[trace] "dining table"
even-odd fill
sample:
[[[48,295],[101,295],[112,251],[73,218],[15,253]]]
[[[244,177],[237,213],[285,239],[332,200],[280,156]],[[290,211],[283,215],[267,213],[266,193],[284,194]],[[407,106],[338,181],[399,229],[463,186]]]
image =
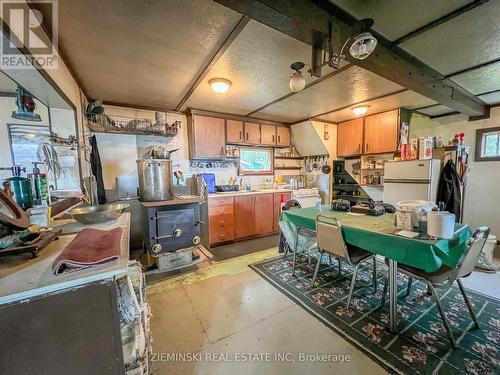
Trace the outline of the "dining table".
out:
[[[442,266],[456,267],[460,261],[467,248],[467,241],[472,235],[472,229],[466,224],[455,224],[454,233],[451,239],[432,238],[423,233],[411,238],[402,236],[395,224],[395,214],[387,213],[380,216],[373,216],[332,210],[328,204],[320,207],[313,207],[288,210],[281,213],[280,220],[290,226],[290,229],[296,232],[299,227],[315,230],[315,218],[320,215],[325,217],[338,219],[342,225],[342,231],[345,242],[386,258],[389,266],[389,329],[393,332],[397,332],[397,268],[400,263],[430,272],[436,271]]]

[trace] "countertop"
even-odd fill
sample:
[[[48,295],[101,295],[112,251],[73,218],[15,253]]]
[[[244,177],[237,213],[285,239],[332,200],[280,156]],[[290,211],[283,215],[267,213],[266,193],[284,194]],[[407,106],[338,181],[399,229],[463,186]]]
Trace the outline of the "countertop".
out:
[[[69,288],[77,287],[91,282],[113,278],[127,273],[129,261],[129,243],[130,213],[124,213],[118,220],[105,224],[101,224],[94,226],[84,226],[107,230],[119,227],[123,227],[121,255],[119,261],[84,270],[56,276],[52,271],[52,263],[77,234],[75,233],[60,235],[58,240],[54,241],[41,251],[37,258],[27,260],[25,255],[4,256],[0,258],[0,305],[21,300],[26,300],[44,294],[50,293]],[[71,231],[76,230],[74,225]]]
[[[199,203],[200,201],[199,197],[194,195],[188,195],[184,196],[177,196],[170,200],[158,201],[140,202],[142,206],[147,208],[154,207],[174,205],[184,204]]]
[[[231,197],[231,196],[252,195],[264,194],[277,193],[291,193],[292,191],[293,190],[285,189],[260,189],[262,190],[241,191],[227,192],[211,193],[209,194],[209,198]]]

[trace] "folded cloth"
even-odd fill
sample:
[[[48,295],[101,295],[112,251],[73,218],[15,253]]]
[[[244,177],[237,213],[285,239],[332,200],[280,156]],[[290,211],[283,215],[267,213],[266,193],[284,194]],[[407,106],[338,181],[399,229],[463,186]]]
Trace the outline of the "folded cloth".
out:
[[[90,228],[86,228],[79,232],[56,259],[52,265],[52,269],[55,275],[59,275],[113,262],[118,260],[120,256],[121,244],[122,228],[117,228],[107,231]]]

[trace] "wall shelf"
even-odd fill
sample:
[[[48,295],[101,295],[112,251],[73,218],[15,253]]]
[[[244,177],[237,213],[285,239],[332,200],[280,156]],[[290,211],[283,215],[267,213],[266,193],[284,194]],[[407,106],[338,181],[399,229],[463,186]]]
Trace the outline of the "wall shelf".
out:
[[[303,168],[301,167],[292,166],[290,167],[281,167],[275,166],[274,169],[277,170],[300,170]]]
[[[277,160],[303,160],[303,157],[297,156],[275,156],[274,158]]]

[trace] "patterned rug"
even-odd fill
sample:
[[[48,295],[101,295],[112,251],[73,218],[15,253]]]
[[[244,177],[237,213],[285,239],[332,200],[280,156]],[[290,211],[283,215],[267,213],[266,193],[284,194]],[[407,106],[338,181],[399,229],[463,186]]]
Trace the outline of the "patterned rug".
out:
[[[254,264],[249,266],[265,279],[306,310],[369,356],[390,372],[408,374],[500,374],[500,300],[496,299],[468,290],[468,295],[474,307],[481,329],[474,329],[471,319],[456,283],[442,298],[443,306],[449,318],[459,347],[453,351],[436,305],[431,297],[426,294],[426,285],[418,281],[413,282],[411,295],[404,297],[407,280],[403,275],[398,274],[398,296],[399,335],[388,332],[388,295],[384,306],[380,305],[386,268],[383,262],[379,262],[378,290],[375,294],[372,285],[372,263],[368,262],[358,272],[356,287],[350,309],[345,308],[351,277],[352,268],[343,261],[341,274],[338,273],[338,265],[335,260],[332,266],[328,264],[328,256],[324,257],[315,286],[310,285],[312,273],[307,266],[307,258],[301,254],[298,258],[296,277],[292,276],[291,257],[285,261],[282,256]],[[317,259],[313,259],[313,267]]]

